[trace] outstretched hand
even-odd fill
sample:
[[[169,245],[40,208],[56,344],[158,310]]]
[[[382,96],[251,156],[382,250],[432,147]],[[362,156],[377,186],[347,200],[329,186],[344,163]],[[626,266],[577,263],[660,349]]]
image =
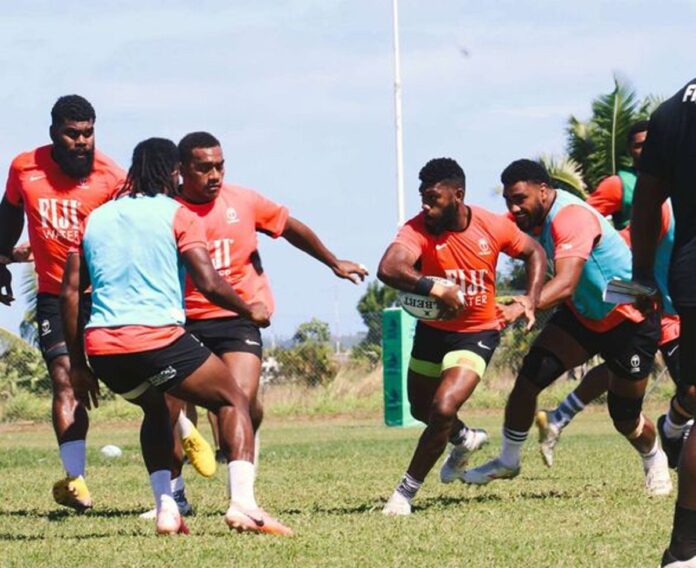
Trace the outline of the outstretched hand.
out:
[[[349,280],[356,284],[358,284],[363,281],[368,274],[367,268],[361,264],[346,260],[338,260],[332,269],[335,275],[340,278]]]
[[[513,297],[510,303],[506,304],[498,304],[497,306],[506,324],[513,323],[523,316],[527,319],[526,331],[530,331],[536,322],[535,310],[533,304],[528,296],[523,295]]]

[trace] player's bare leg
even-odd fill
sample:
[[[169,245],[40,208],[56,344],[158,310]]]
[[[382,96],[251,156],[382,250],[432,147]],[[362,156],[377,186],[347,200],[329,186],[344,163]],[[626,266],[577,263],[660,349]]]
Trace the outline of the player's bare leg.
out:
[[[582,378],[580,383],[561,403],[558,407],[552,410],[539,410],[536,415],[535,420],[539,433],[539,442],[541,455],[544,462],[548,467],[552,467],[554,460],[554,450],[560,438],[561,431],[572,421],[575,416],[585,408],[588,404],[607,392],[608,388],[610,375],[606,364],[601,364],[589,370]]]
[[[443,372],[441,380],[409,371],[409,398],[412,402],[412,413],[427,425],[421,436],[405,475],[385,506],[383,512],[388,515],[404,515],[410,513],[410,504],[427,475],[443,453],[455,430],[459,433],[465,426],[457,417],[458,410],[472,394],[480,380],[479,374],[467,367],[454,367]],[[465,447],[466,439],[460,440],[460,444],[466,450],[459,460],[462,472],[470,453],[483,445],[488,440],[485,434],[479,439],[472,431],[471,447]]]
[[[696,436],[692,432],[684,443],[678,468],[678,495],[675,509],[673,526],[670,544],[663,558],[663,565],[679,560],[687,561],[696,559]],[[696,408],[696,386],[689,384],[696,376],[696,359],[692,350],[696,347],[696,308],[680,308],[681,326],[680,346],[682,347],[679,360],[682,393],[680,393],[681,407]]]
[[[672,490],[672,484],[669,472],[667,457],[659,444],[657,433],[654,423],[641,412],[642,403],[648,379],[636,380],[628,380],[611,373],[610,377],[608,401],[609,411],[615,427],[640,454],[643,464],[646,488],[649,494],[653,496],[669,495]]]
[[[89,420],[86,408],[75,398],[69,377],[70,363],[68,355],[61,355],[51,360],[48,366],[52,389],[52,420],[66,477],[53,485],[53,496],[57,503],[81,511],[92,507],[92,500],[84,480],[86,459],[86,437],[89,425]]]
[[[572,336],[559,326],[548,324],[540,333],[526,358],[521,373],[517,378],[506,404],[501,453],[497,458],[467,472],[463,478],[467,483],[478,484],[485,484],[495,479],[508,479],[518,476],[520,469],[521,451],[534,420],[538,395],[545,388],[550,385],[563,373],[584,363],[591,356]],[[524,375],[526,366],[534,368],[537,376],[532,378]],[[534,360],[534,365],[526,364]]]
[[[248,410],[248,402],[244,394],[231,378],[228,367],[217,357],[211,356],[201,367],[170,391],[172,395],[204,407],[211,411],[217,416],[219,427],[221,447],[228,460],[230,505],[226,515],[226,523],[232,528],[242,531],[264,532],[273,534],[290,535],[292,531],[270,516],[257,505],[254,490],[255,476],[253,460],[254,452],[254,439],[252,425]]]

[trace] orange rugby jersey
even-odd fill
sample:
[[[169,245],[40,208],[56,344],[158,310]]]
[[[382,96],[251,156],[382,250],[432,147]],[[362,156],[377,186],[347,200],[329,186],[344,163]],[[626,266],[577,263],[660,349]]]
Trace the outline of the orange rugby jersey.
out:
[[[117,164],[103,154],[95,151],[93,171],[84,180],[77,180],[66,175],[51,157],[52,146],[48,145],[19,155],[12,162],[7,180],[5,197],[13,206],[23,206],[27,217],[28,232],[38,278],[38,292],[59,294],[67,252],[80,242],[85,219],[93,209],[113,198],[123,185],[126,174]]]
[[[445,277],[458,284],[464,293],[466,307],[454,320],[422,321],[427,325],[443,330],[459,332],[474,332],[497,329],[501,327],[496,311],[495,300],[495,283],[497,262],[500,251],[516,258],[523,253],[525,236],[511,220],[475,206],[469,206],[471,217],[470,225],[462,232],[445,232],[440,235],[433,235],[426,230],[423,212],[411,219],[401,228],[394,242],[404,246],[419,256],[420,270],[424,275]]]
[[[267,276],[260,271],[257,230],[276,239],[284,231],[289,215],[288,209],[273,202],[252,190],[225,184],[217,198],[208,203],[202,204],[191,203],[180,197],[176,199],[199,217],[205,226],[208,248],[212,263],[221,276],[228,282],[245,302],[263,302],[272,314],[274,302]],[[186,315],[188,319],[208,319],[234,316],[238,314],[219,307],[208,301],[187,275],[185,293]]]

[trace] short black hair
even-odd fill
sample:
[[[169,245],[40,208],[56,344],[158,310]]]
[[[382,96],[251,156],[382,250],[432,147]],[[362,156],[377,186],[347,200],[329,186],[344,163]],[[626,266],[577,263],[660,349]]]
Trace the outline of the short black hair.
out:
[[[539,162],[527,159],[520,159],[514,161],[505,168],[501,174],[501,182],[505,188],[521,181],[526,182],[531,182],[539,184],[543,183],[551,187],[551,179],[545,167]]]
[[[629,129],[627,135],[627,141],[630,146],[633,141],[633,137],[638,133],[643,132],[648,130],[649,122],[648,120],[642,120],[633,124]]]
[[[439,183],[443,182],[465,188],[465,174],[463,170],[455,160],[450,158],[437,158],[428,161],[419,173],[420,186],[419,191],[422,191]]]
[[[174,195],[178,189],[177,184],[172,178],[172,174],[177,168],[179,164],[179,155],[177,147],[173,141],[163,138],[150,138],[139,143],[134,149],[130,168],[127,175],[124,191],[128,193],[133,197],[140,194],[154,196],[163,193],[170,195]]]
[[[197,132],[193,132],[186,135],[180,140],[178,147],[180,161],[183,163],[188,163],[192,157],[192,151],[197,148],[213,148],[221,145],[218,139],[210,133],[202,131]]]
[[[57,126],[68,120],[75,121],[96,121],[96,113],[91,103],[81,96],[74,94],[59,97],[51,110],[52,125]]]

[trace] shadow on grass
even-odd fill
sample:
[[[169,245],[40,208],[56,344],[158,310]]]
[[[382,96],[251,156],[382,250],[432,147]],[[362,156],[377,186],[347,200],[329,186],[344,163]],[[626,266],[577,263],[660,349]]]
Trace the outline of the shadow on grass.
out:
[[[439,508],[455,506],[463,506],[476,504],[497,503],[513,500],[517,501],[534,500],[573,499],[580,497],[581,493],[550,489],[546,491],[525,492],[515,495],[501,495],[492,493],[470,496],[443,496],[418,499],[413,511],[423,511],[433,508]],[[380,511],[384,505],[384,501],[372,501],[353,506],[327,507],[316,505],[304,510],[293,508],[286,509],[279,511],[280,515],[287,516],[305,514],[349,515],[369,513]]]
[[[104,533],[90,533],[68,536],[59,535],[60,542],[78,539],[101,539],[119,537],[129,537],[148,536],[139,531],[115,531]],[[32,535],[12,533],[0,533],[0,542],[16,542],[47,541],[47,535]]]
[[[136,517],[145,512],[144,508],[123,510],[113,509],[92,510],[88,512],[80,513],[68,510],[59,510],[49,511],[34,509],[0,510],[0,517],[6,516],[11,517],[22,517],[45,518],[50,521],[62,521],[68,518],[78,517],[101,518],[111,518]]]

